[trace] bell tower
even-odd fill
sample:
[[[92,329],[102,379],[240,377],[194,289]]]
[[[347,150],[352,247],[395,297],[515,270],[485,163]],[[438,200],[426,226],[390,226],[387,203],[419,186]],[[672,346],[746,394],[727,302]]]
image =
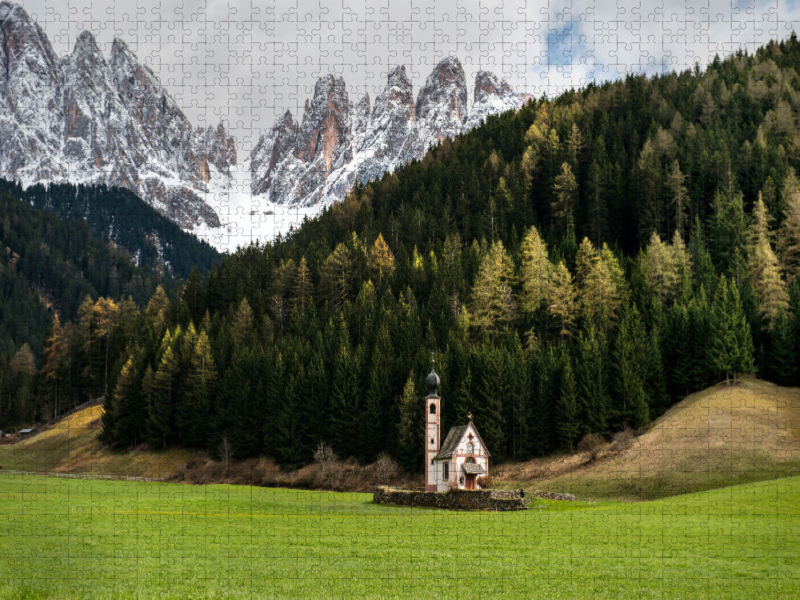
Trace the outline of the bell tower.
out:
[[[437,491],[437,476],[434,458],[438,453],[440,448],[441,406],[441,399],[438,394],[438,388],[440,384],[440,378],[433,369],[426,378],[426,384],[428,391],[425,401],[426,428],[425,433],[425,491]]]

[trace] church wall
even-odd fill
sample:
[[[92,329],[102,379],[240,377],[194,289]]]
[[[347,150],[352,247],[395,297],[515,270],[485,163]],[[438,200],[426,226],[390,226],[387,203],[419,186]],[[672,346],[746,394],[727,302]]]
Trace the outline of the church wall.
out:
[[[392,489],[382,485],[374,492],[373,499],[375,503],[414,507],[424,507],[461,510],[515,510],[526,509],[530,501],[528,498],[522,498],[514,492],[498,492],[491,490],[453,490],[446,493],[432,492],[418,492]]]

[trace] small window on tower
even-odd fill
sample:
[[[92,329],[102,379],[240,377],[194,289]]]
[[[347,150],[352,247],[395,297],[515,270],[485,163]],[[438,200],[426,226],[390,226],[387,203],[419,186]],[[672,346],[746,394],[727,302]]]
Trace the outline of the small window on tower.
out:
[[[430,406],[430,414],[436,414],[436,410],[435,403],[431,403]]]

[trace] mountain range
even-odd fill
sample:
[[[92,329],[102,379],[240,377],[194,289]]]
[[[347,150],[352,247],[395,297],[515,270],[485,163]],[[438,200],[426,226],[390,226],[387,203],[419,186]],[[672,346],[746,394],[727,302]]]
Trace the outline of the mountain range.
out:
[[[63,182],[101,184],[128,188],[187,230],[201,223],[215,228],[221,224],[215,211],[201,197],[215,173],[230,176],[230,167],[237,163],[235,142],[221,123],[215,128],[192,125],[149,67],[141,64],[123,40],[115,37],[108,59],[102,54],[92,33],[85,30],[78,36],[71,54],[59,59],[45,33],[18,4],[0,2],[0,176],[27,185],[37,182]]]
[[[388,73],[386,86],[371,105],[368,93],[354,104],[349,98],[344,79],[331,75],[320,78],[316,83],[313,98],[306,101],[302,121],[297,123],[289,111],[279,118],[271,129],[260,137],[250,156],[251,190],[254,195],[263,195],[276,204],[308,206],[329,204],[344,197],[356,183],[366,183],[414,159],[419,159],[431,145],[469,130],[478,125],[489,115],[519,108],[531,97],[526,94],[517,94],[506,81],[487,71],[479,71],[475,79],[472,111],[468,107],[468,93],[465,73],[457,57],[448,57],[437,63],[414,101],[411,82],[404,66],[398,66]]]
[[[59,58],[41,27],[17,3],[0,3],[0,176],[27,186],[39,182],[64,182],[118,186],[131,190],[186,230],[222,227],[218,214],[203,198],[235,187],[231,171],[238,163],[236,141],[221,122],[216,128],[193,125],[150,68],[142,64],[122,39],[114,38],[108,58],[102,54],[92,33],[85,29],[77,38],[70,55]],[[412,84],[403,65],[389,71],[386,86],[372,104],[368,95],[351,102],[343,77],[326,74],[316,82],[313,98],[306,101],[302,119],[296,120],[288,110],[259,138],[250,155],[250,193],[278,205],[320,208],[344,197],[357,182],[366,182],[422,156],[431,145],[476,127],[489,115],[520,107],[530,96],[515,93],[511,86],[488,71],[478,71],[470,110],[465,72],[457,57],[448,57],[437,64],[414,100]]]

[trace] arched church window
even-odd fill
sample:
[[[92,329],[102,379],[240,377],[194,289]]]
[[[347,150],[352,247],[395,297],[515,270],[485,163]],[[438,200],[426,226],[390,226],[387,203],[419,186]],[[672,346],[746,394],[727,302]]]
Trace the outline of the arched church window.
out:
[[[473,453],[474,451],[474,446],[472,442],[469,442],[467,445],[467,452],[469,453]]]
[[[436,414],[436,408],[435,403],[431,403],[430,406],[430,414]]]

